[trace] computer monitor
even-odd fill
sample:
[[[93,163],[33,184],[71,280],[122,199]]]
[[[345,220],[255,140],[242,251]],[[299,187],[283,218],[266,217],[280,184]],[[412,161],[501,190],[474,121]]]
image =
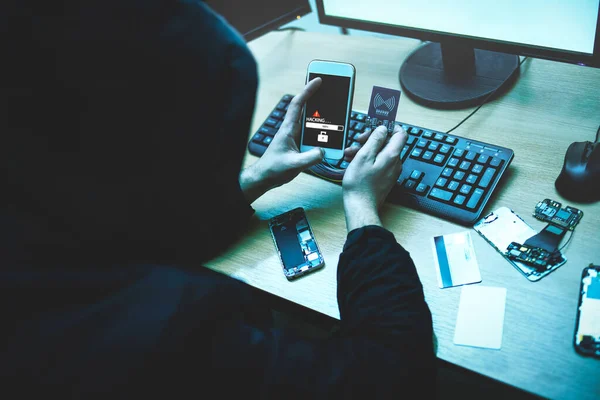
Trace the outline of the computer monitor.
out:
[[[205,0],[206,4],[226,19],[230,25],[240,32],[247,42],[267,33],[282,26],[311,12],[311,7],[307,0]]]
[[[373,2],[361,0],[316,0],[319,21],[324,24],[420,39],[426,42],[406,58],[400,68],[399,79],[404,92],[417,102],[435,108],[462,108],[478,104],[489,96],[500,93],[500,87],[505,87],[518,72],[520,55],[596,67],[600,67],[600,0],[452,0],[402,0]]]

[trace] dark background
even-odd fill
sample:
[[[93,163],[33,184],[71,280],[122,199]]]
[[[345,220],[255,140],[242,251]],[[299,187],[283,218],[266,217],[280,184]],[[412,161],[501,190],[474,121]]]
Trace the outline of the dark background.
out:
[[[334,131],[328,130],[329,141],[325,143],[317,141],[317,136],[321,130],[309,128],[305,128],[303,140],[303,144],[313,146],[339,149],[343,148],[344,135],[347,129],[346,124],[346,110],[349,92],[350,78],[324,74],[309,73],[309,81],[317,77],[322,77],[322,83],[318,91],[307,101],[306,108],[306,117],[312,117],[313,113],[318,110],[321,117],[325,119],[328,123],[345,126],[345,131]]]

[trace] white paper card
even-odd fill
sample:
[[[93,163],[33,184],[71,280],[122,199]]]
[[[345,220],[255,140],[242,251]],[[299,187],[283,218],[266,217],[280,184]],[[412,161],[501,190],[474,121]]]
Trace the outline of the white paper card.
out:
[[[474,286],[463,286],[460,298],[454,338],[454,344],[461,345],[496,349],[501,349],[506,298],[506,288],[484,286],[478,285]]]

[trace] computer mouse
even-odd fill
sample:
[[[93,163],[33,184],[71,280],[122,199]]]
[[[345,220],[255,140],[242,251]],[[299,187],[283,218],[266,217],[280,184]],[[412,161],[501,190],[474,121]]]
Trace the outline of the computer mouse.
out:
[[[557,190],[565,199],[580,202],[592,202],[600,200],[600,142],[584,141],[586,142],[575,142],[571,143],[566,152],[562,169],[555,182],[555,186]]]

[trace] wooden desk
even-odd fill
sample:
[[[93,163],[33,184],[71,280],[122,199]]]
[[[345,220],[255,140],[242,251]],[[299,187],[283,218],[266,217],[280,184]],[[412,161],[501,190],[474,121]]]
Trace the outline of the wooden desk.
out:
[[[600,121],[600,70],[537,59],[527,59],[521,67],[521,75],[506,94],[486,105],[454,132],[458,135],[512,148],[516,155],[503,181],[484,212],[503,206],[511,207],[538,231],[546,225],[530,216],[537,202],[548,197],[582,209],[584,216],[565,252],[568,262],[537,283],[529,282],[473,230],[403,207],[386,204],[381,213],[384,224],[412,255],[424,287],[426,299],[432,311],[439,358],[540,396],[556,399],[600,399],[600,361],[582,357],[575,352],[572,344],[581,270],[591,262],[600,263],[600,203],[581,205],[565,201],[555,190],[554,181],[561,169],[566,149],[571,142],[593,140]],[[292,182],[268,193],[254,204],[256,216],[248,234],[226,253],[210,262],[208,267],[246,281],[253,286],[339,319],[336,296],[336,266],[346,235],[340,186],[303,173]],[[258,61],[260,81],[254,120],[250,134],[254,133],[284,93],[296,94],[303,88],[307,64],[314,58],[348,61],[355,65],[357,72],[353,109],[366,112],[373,84],[400,89],[398,73],[401,62],[420,42],[410,39],[385,39],[296,32],[273,32],[248,44]],[[439,290],[434,269],[431,238],[437,235],[471,230],[484,285],[508,288],[502,350],[482,349],[453,345],[453,337],[461,287]],[[305,207],[326,260],[326,268],[290,284],[284,277],[265,220],[296,206]],[[442,131],[450,129],[473,109],[446,111],[424,108],[402,95],[397,120]],[[245,163],[252,163],[257,159],[248,154]]]

